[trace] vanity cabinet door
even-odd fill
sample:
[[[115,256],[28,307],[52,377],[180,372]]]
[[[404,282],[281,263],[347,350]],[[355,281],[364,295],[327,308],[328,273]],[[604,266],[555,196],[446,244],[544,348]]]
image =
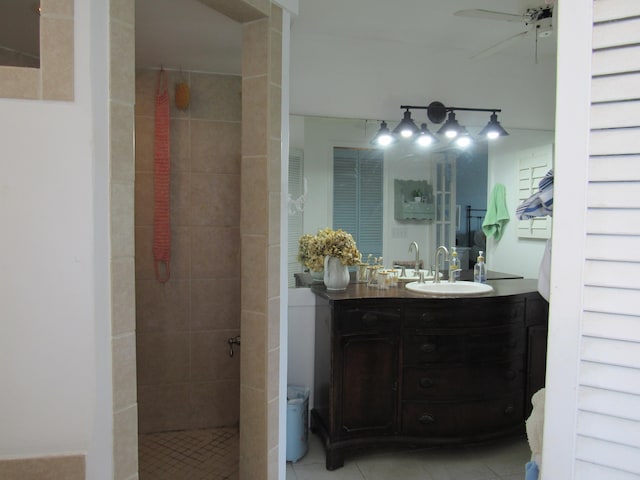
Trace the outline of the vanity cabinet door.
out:
[[[403,399],[413,401],[456,401],[460,399],[482,399],[493,398],[523,390],[523,362],[519,358],[495,363],[468,365],[458,365],[445,366],[437,364],[426,366],[405,366],[402,383]]]
[[[380,335],[395,334],[399,333],[401,325],[401,313],[399,308],[390,307],[381,305],[371,302],[365,307],[359,305],[343,307],[336,309],[335,316],[335,327],[336,331],[339,335],[356,334],[360,334],[369,336],[374,335]]]
[[[402,430],[404,434],[432,437],[444,443],[448,441],[455,442],[463,442],[471,439],[478,440],[500,435],[507,431],[512,431],[522,428],[522,390],[515,394],[495,399],[464,402],[406,402],[403,407]]]
[[[335,422],[333,431],[338,438],[359,437],[392,434],[397,431],[397,415],[399,339],[397,335],[385,335],[347,334],[339,336],[334,353],[334,387]]]
[[[498,298],[471,298],[440,299],[426,303],[412,302],[405,307],[405,327],[415,329],[437,329],[461,328],[465,327],[472,328],[496,327],[523,323],[525,307],[524,299],[500,297]]]
[[[408,329],[403,334],[403,355],[405,364],[446,363],[461,363],[468,364],[480,362],[497,361],[513,358],[518,355],[522,356],[525,349],[525,331],[522,325],[512,325],[503,327],[488,327],[481,329]]]

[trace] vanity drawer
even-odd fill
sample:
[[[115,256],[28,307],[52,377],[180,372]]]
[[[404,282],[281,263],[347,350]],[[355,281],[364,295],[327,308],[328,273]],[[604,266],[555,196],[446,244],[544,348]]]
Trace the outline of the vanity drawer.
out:
[[[508,327],[477,329],[470,329],[465,331],[447,330],[422,330],[404,331],[403,336],[403,359],[405,364],[422,364],[426,363],[455,362],[464,363],[495,359],[512,359],[514,355],[523,355],[526,337],[524,328],[518,326]]]
[[[423,367],[404,367],[403,372],[402,389],[403,393],[402,397],[406,400],[436,400],[499,397],[522,389],[524,384],[523,360],[467,366],[463,365],[447,367],[439,365],[435,368]]]
[[[459,298],[455,299],[444,299],[424,305],[407,305],[405,309],[405,325],[409,328],[428,328],[479,327],[498,326],[516,323],[524,324],[524,300],[520,299],[508,300],[501,298],[484,298],[466,299]]]
[[[483,435],[496,436],[502,431],[516,428],[520,425],[524,427],[523,421],[522,392],[497,399],[482,401],[448,403],[428,402],[408,402],[404,404],[402,412],[402,433],[406,435],[421,435],[434,437],[449,438],[459,440],[469,436],[478,437]]]
[[[349,307],[345,307],[336,312],[335,322],[337,331],[341,334],[347,334],[358,333],[367,334],[390,333],[399,332],[401,324],[401,316],[400,309],[388,307],[373,307],[369,308]]]

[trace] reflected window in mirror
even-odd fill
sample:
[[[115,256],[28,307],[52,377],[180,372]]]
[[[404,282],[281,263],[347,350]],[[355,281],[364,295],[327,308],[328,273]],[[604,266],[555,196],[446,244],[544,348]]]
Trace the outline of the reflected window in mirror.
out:
[[[434,224],[436,227],[436,245],[443,245],[449,248],[455,245],[455,218],[451,217],[455,210],[456,194],[456,164],[457,152],[454,150],[449,150],[435,156],[435,206],[436,212]]]
[[[383,192],[384,152],[379,149],[354,148],[334,147],[333,200],[333,228],[344,230],[353,236],[360,251],[365,258],[370,254],[374,257],[379,257],[383,255]]]
[[[39,1],[27,0],[1,0],[0,5],[0,65],[18,67],[40,68],[40,6]]]
[[[476,247],[480,239],[477,235],[483,235],[481,226],[486,212],[487,203],[488,169],[488,142],[477,142],[473,150],[469,152],[461,152],[456,159],[456,245],[463,247]],[[477,257],[477,251],[469,254],[472,261]],[[484,250],[484,241],[479,249]]]

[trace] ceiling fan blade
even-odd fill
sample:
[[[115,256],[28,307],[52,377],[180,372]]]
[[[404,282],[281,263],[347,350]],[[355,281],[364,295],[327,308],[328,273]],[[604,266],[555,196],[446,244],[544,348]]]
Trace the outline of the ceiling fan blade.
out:
[[[505,21],[514,22],[520,22],[524,21],[523,15],[513,14],[482,9],[469,9],[465,10],[461,10],[454,13],[454,16],[459,16],[463,17],[476,18]]]
[[[485,58],[494,54],[506,48],[515,40],[522,37],[526,37],[530,32],[530,30],[526,30],[507,38],[480,52],[472,56],[471,58]]]

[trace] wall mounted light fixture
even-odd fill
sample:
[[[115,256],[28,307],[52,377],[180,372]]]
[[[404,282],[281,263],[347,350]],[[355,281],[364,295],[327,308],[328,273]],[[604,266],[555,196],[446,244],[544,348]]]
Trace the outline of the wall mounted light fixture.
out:
[[[492,108],[474,108],[446,106],[440,102],[435,101],[426,106],[404,105],[399,106],[405,111],[402,119],[393,131],[389,130],[386,122],[382,121],[379,130],[371,141],[372,144],[379,146],[387,146],[402,138],[411,139],[417,144],[425,147],[440,142],[439,136],[443,136],[453,141],[458,147],[465,148],[473,143],[473,139],[465,127],[460,125],[456,117],[455,111],[491,112],[490,119],[486,126],[479,132],[478,136],[491,140],[504,136],[509,135],[497,120],[497,114],[502,109]],[[427,123],[422,123],[419,129],[411,117],[411,110],[426,110],[428,120],[435,124],[445,123],[438,130],[435,135],[427,129]]]

